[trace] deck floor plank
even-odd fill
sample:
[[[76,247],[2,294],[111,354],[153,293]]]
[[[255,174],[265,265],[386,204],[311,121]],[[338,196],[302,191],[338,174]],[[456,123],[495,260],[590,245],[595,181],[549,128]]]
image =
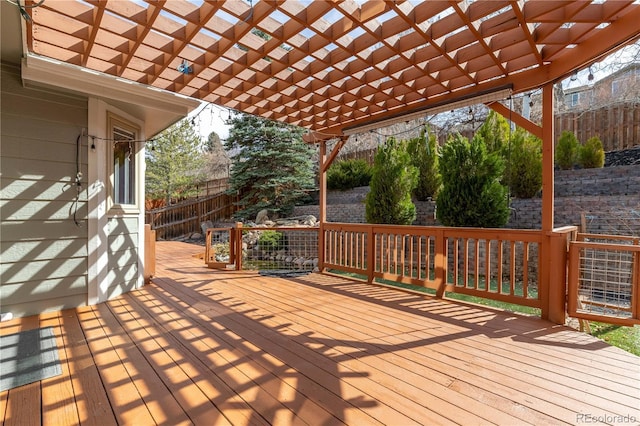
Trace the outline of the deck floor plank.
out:
[[[199,413],[206,410],[206,406],[211,404],[209,400],[193,383],[190,377],[182,372],[178,364],[167,355],[165,348],[170,348],[154,340],[149,331],[140,325],[123,304],[122,297],[103,304],[101,314],[105,320],[105,324],[110,330],[111,339],[116,333],[118,337],[116,350],[121,359],[127,359],[125,367],[132,380],[156,423],[165,424],[185,425],[193,422],[201,424],[203,420],[197,415],[191,418],[186,413]]]
[[[317,385],[309,390],[308,396],[319,401],[332,410],[334,417],[351,424],[371,424],[384,423],[384,419],[395,419],[404,420],[408,424],[412,421],[399,412],[386,406],[376,407],[373,413],[366,414],[358,409],[359,406],[373,404],[363,399],[363,394],[353,386],[351,381],[339,381],[340,375],[334,363],[319,357],[312,351],[294,344],[278,333],[274,333],[243,315],[231,315],[233,312],[223,307],[210,304],[201,318],[205,327],[210,323],[218,323],[220,328],[208,328],[208,332],[213,333],[221,332],[225,335],[232,333],[233,338],[241,342],[250,342],[256,349],[249,352],[268,353],[280,362],[284,362],[291,368],[298,385],[306,386],[308,380]],[[180,289],[171,288],[171,292],[180,295],[179,299],[182,309],[194,310],[191,306],[198,306],[198,299]],[[265,368],[273,368],[273,362],[266,360],[261,361]],[[242,343],[238,348],[247,347]]]
[[[122,357],[123,347],[127,344],[122,342],[121,331],[108,327],[103,316],[105,305],[97,305],[80,310],[79,317],[88,340],[88,344],[97,365],[104,386],[117,420],[118,424],[155,424],[155,420],[144,402],[143,398],[128,371],[127,366],[131,360]],[[135,366],[130,365],[129,368],[133,370]]]
[[[59,318],[61,313],[59,312],[41,314],[40,327],[53,327],[58,349],[58,354],[61,370],[61,375],[42,380],[41,382],[42,402],[42,421],[46,424],[79,424],[79,420],[77,407],[75,399],[69,366],[69,360],[67,354],[67,346],[66,330],[61,328]]]
[[[398,394],[404,399],[413,400],[423,406],[422,410],[436,406],[442,416],[449,416],[457,423],[482,422],[495,422],[502,424],[517,422],[524,423],[525,419],[517,419],[495,408],[463,395],[455,395],[448,389],[454,380],[450,376],[431,371],[427,375],[425,367],[406,359],[398,353],[402,348],[386,344],[376,345],[368,342],[364,344],[367,340],[378,339],[381,330],[365,333],[364,324],[357,324],[359,316],[352,318],[348,330],[343,327],[336,330],[333,326],[338,323],[330,318],[333,308],[323,311],[324,315],[318,315],[311,306],[303,310],[297,310],[289,315],[285,308],[278,306],[284,312],[279,316],[291,319],[289,327],[292,331],[299,327],[299,335],[310,334],[308,338],[316,341],[318,347],[336,353],[340,359],[340,364],[356,373],[373,369],[379,377],[378,382],[388,389],[392,395],[385,398],[379,396],[381,401],[397,399]],[[283,298],[279,297],[268,299],[276,294],[287,294],[286,288],[278,288],[271,294],[254,290],[260,297],[252,301],[252,305],[269,308],[267,300],[274,304],[280,304],[280,300],[290,300],[291,296]],[[353,334],[348,332],[356,328],[361,330]],[[388,335],[393,330],[385,330],[382,335]],[[409,329],[405,327],[400,333],[406,333]],[[295,341],[295,334],[291,334],[290,339]],[[334,305],[340,304],[340,300],[334,300]],[[481,418],[471,413],[481,413]],[[256,316],[264,315],[256,312]],[[276,322],[273,327],[280,326]],[[312,336],[309,330],[314,330]],[[419,388],[414,383],[420,383]]]
[[[156,293],[163,302],[157,309],[154,316],[160,321],[167,334],[176,335],[176,341],[197,356],[206,356],[213,368],[210,374],[217,373],[224,377],[227,386],[240,393],[242,388],[249,389],[257,385],[263,390],[258,399],[254,396],[246,399],[247,406],[252,406],[272,423],[273,412],[277,412],[278,416],[285,416],[293,422],[297,416],[302,422],[313,424],[322,419],[324,424],[338,423],[331,412],[323,409],[304,394],[304,386],[294,380],[291,368],[257,347],[242,340],[229,329],[210,327],[211,320],[203,315],[194,315],[188,320],[179,317],[175,310],[166,310],[167,307],[177,308],[169,296]],[[317,387],[310,392],[318,392]],[[256,401],[262,406],[254,406]]]
[[[593,423],[593,417],[607,416],[605,423],[638,423],[640,419],[640,358],[577,331],[533,318],[363,283],[337,276],[314,274],[288,279],[262,276],[253,272],[208,270],[197,256],[204,248],[179,242],[160,242],[157,247],[156,276],[149,285],[103,304],[0,323],[1,334],[50,325],[54,328],[63,367],[63,375],[0,393],[0,419],[3,425],[79,424],[96,425],[103,424],[326,425],[527,424],[544,425]]]
[[[109,426],[117,424],[116,418],[104,389],[98,370],[88,346],[86,338],[78,317],[78,313],[73,309],[68,309],[61,312],[60,319],[60,325],[64,331],[68,365],[75,397],[75,402],[77,406],[80,424],[88,426]]]
[[[241,397],[235,397],[240,390],[230,388],[213,373],[201,359],[208,356],[207,349],[201,348],[200,357],[194,356],[189,351],[185,350],[184,342],[158,323],[153,321],[150,315],[144,313],[151,307],[147,306],[138,310],[135,301],[140,296],[134,295],[118,302],[122,304],[127,303],[128,309],[136,314],[141,330],[144,330],[148,337],[156,340],[156,345],[143,347],[146,353],[158,352],[161,347],[165,347],[167,359],[163,363],[173,363],[182,370],[163,375],[179,376],[184,379],[191,378],[194,383],[187,386],[176,383],[170,384],[171,390],[181,395],[181,401],[186,411],[197,413],[198,417],[193,419],[196,424],[205,424],[213,419],[220,424],[227,422],[233,423],[247,421],[254,424],[267,423],[248,406]],[[229,397],[234,399],[231,404],[221,407],[216,404],[228,401]],[[155,310],[152,315],[159,320],[163,317]],[[180,333],[189,333],[186,327],[180,325]],[[230,418],[224,417],[219,410],[226,408],[225,412]],[[199,401],[198,405],[193,405],[196,401],[195,395]],[[174,324],[175,320],[168,319],[169,323]]]
[[[403,331],[387,335],[383,338],[371,338],[361,342],[360,346],[366,347],[365,357],[358,357],[353,350],[345,349],[353,341],[351,337],[341,338],[340,342],[345,345],[338,349],[344,356],[343,365],[351,367],[354,372],[374,368],[377,374],[388,374],[391,379],[389,386],[398,392],[398,387],[393,384],[397,379],[411,383],[418,383],[427,392],[433,392],[436,386],[451,388],[461,381],[460,370],[444,362],[437,371],[430,365],[433,360],[423,361],[430,351],[424,347],[420,352],[412,351],[410,347],[404,347],[405,340],[393,340],[394,336],[407,333]],[[456,410],[480,410],[476,403],[482,404],[482,412],[484,416],[492,415],[491,420],[503,424],[517,422],[521,424],[528,421],[534,424],[548,423],[553,419],[542,412],[534,412],[520,405],[515,404],[500,395],[489,395],[481,389],[471,384],[477,376],[466,385],[467,391],[462,397],[458,396],[454,399],[459,406]],[[318,323],[311,322],[297,314],[307,310],[292,313],[290,329],[303,333],[307,330],[299,327],[304,324],[316,325]],[[408,397],[422,397],[423,389],[407,388],[404,393]],[[319,335],[314,332],[319,347],[324,347],[323,342],[333,337]],[[454,395],[447,395],[437,391],[433,394],[445,399]],[[496,410],[504,411],[510,417],[502,419]],[[327,325],[335,323],[322,315],[315,318],[323,318]],[[439,409],[447,408],[447,404],[439,403]],[[487,388],[493,388],[493,380]],[[478,394],[483,396],[476,400]],[[355,319],[363,316],[355,315]],[[282,288],[281,293],[287,294]]]

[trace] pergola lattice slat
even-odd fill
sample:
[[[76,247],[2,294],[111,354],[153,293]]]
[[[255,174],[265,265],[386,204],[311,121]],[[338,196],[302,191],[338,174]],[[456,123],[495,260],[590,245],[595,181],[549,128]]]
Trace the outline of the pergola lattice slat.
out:
[[[293,0],[215,1],[198,2],[134,0],[49,1],[30,11],[34,22],[28,26],[27,42],[30,52],[232,108],[307,127],[310,131],[339,135],[344,128],[457,99],[477,91],[481,93],[510,86],[514,92],[524,92],[559,79],[605,56],[611,49],[636,40],[640,34],[637,23],[640,18],[640,3],[631,0],[583,1],[417,1],[345,0],[301,2]],[[179,69],[184,62],[189,70]]]

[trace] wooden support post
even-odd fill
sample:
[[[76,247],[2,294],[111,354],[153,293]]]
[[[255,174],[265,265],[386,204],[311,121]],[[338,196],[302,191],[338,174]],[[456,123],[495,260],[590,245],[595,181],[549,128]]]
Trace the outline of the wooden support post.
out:
[[[543,161],[542,184],[542,230],[546,232],[552,231],[554,227],[554,124],[554,99],[553,84],[550,83],[543,87],[543,138],[542,142],[543,146],[542,153]]]
[[[320,272],[324,272],[325,246],[325,242],[324,225],[326,221],[326,171],[325,167],[326,159],[326,141],[322,140],[319,145],[319,215],[318,220],[319,224],[318,245],[318,269]]]
[[[243,222],[236,222],[236,225],[233,231],[235,234],[235,271],[242,271],[242,251],[243,247],[242,234]]]
[[[554,85],[550,83],[543,87],[542,106],[542,160],[543,164],[542,179],[542,219],[541,228],[542,240],[540,250],[541,257],[538,289],[542,307],[542,318],[564,325],[565,313],[558,313],[559,305],[564,311],[566,288],[566,279],[561,279],[561,275],[566,275],[566,257],[554,258],[554,254],[558,254],[553,250],[558,250],[557,242],[553,240],[554,216],[554,146],[555,142],[554,121]],[[561,274],[560,269],[565,273]]]

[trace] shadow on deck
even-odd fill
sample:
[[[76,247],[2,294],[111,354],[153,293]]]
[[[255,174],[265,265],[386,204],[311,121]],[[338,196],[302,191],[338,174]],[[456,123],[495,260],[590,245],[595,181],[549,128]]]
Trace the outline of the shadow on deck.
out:
[[[250,272],[212,271],[194,256],[203,248],[182,243],[160,242],[157,246],[157,277],[142,289],[100,305],[16,320],[2,324],[2,334],[40,326],[54,326],[63,367],[62,375],[0,393],[0,415],[5,424],[269,424],[354,425],[377,424],[521,424],[640,423],[640,359],[585,334],[535,318],[491,310],[370,285],[328,275],[313,274],[293,279],[265,277]]]

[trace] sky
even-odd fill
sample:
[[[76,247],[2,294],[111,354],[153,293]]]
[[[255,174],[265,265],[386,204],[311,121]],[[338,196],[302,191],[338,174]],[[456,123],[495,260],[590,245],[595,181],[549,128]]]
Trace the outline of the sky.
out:
[[[206,140],[211,132],[216,132],[221,139],[224,140],[228,137],[229,126],[224,123],[228,118],[230,113],[229,109],[209,103],[207,103],[196,109],[189,115],[189,119],[193,119],[196,127],[204,140]]]

